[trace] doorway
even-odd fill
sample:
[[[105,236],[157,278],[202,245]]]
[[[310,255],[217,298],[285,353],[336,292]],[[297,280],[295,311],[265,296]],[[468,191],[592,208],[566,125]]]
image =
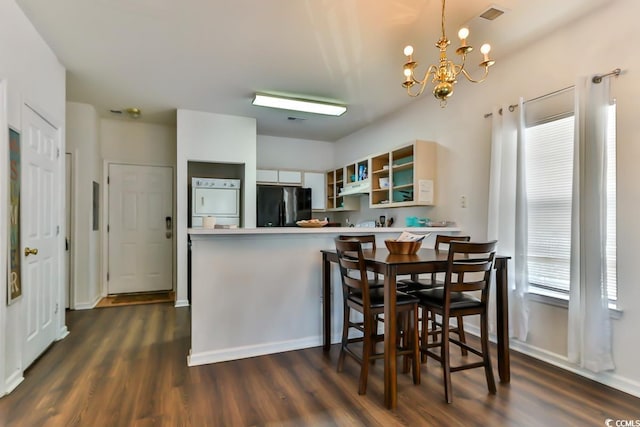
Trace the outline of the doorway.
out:
[[[73,180],[73,174],[72,153],[65,153],[65,185],[66,189],[65,196],[65,213],[66,219],[65,236],[65,260],[64,264],[66,271],[66,275],[65,276],[67,281],[65,285],[65,308],[67,309],[71,308],[71,301],[73,297],[73,279],[72,256],[72,252],[71,248],[72,242],[71,236],[72,236],[71,228],[72,224],[73,190],[72,184]]]
[[[109,164],[108,169],[107,187],[108,191],[107,246],[107,290],[109,295],[132,293],[168,291],[173,290],[173,237],[174,233],[173,194],[173,171],[171,167],[118,164]]]

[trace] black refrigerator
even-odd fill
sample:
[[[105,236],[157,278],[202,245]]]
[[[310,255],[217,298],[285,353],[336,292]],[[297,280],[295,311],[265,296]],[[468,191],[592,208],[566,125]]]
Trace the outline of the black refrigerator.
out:
[[[257,185],[257,227],[279,227],[296,226],[297,221],[311,219],[311,189],[291,186],[281,186]]]

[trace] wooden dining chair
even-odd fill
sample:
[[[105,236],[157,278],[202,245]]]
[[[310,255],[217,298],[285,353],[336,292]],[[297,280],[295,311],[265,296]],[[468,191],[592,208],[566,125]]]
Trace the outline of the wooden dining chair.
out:
[[[384,340],[384,335],[379,333],[376,319],[378,315],[384,313],[384,288],[370,288],[361,242],[352,239],[348,240],[335,239],[336,248],[342,281],[343,295],[343,327],[340,353],[337,368],[338,373],[342,371],[346,355],[350,356],[360,364],[359,394],[365,394],[366,390],[369,366],[372,360],[383,358],[385,353],[376,351],[376,343]],[[412,360],[413,384],[420,384],[420,360],[418,326],[418,298],[396,290],[396,312],[405,318],[397,323],[402,329],[397,335],[403,338],[395,343],[398,345],[397,356],[406,356]],[[362,321],[351,320],[351,314],[352,309],[362,314]],[[358,330],[363,336],[349,338],[350,329]],[[360,354],[351,346],[356,343],[362,343]]]
[[[404,279],[400,281],[409,286],[408,290],[414,290],[427,289],[436,286],[442,286],[442,280],[438,282],[437,277],[437,273],[431,273],[427,279],[421,279],[419,275],[416,274],[412,275],[410,279]],[[446,250],[451,241],[470,241],[470,236],[466,235],[457,235],[453,236],[449,235],[437,235],[435,242],[434,249],[439,250]]]
[[[495,395],[496,389],[490,357],[488,327],[489,284],[495,256],[496,241],[484,243],[460,242],[452,241],[449,248],[446,273],[443,287],[422,290],[412,293],[420,299],[419,305],[424,309],[441,316],[442,320],[438,326],[440,330],[436,342],[421,343],[421,352],[439,361],[442,366],[446,401],[451,404],[453,397],[451,379],[451,372],[480,367],[484,367],[489,392]],[[480,335],[481,349],[477,349],[460,340],[451,337],[450,319],[471,315],[480,315]],[[455,344],[480,357],[480,361],[470,361],[463,359],[466,363],[456,366],[450,366],[450,343]],[[439,348],[440,352],[435,352],[432,348]],[[480,297],[475,296],[479,291]]]
[[[435,272],[430,274],[428,279],[422,281],[417,275],[413,275],[411,279],[406,279],[401,282],[408,287],[403,291],[411,293],[416,291],[438,287],[442,287],[445,283],[437,278],[440,273]],[[434,316],[421,308],[420,319],[422,326],[421,340],[424,344],[428,339],[428,337],[438,333],[437,320]],[[434,249],[439,250],[447,250],[452,241],[461,241],[468,242],[472,238],[468,235],[437,235],[436,237]],[[461,316],[456,319],[456,326],[450,328],[450,332],[457,334],[461,342],[466,343],[466,338],[464,328],[463,317]],[[466,348],[461,347],[461,354],[465,356],[468,354]],[[428,326],[429,322],[434,325],[429,332]],[[425,356],[422,361],[426,361]]]

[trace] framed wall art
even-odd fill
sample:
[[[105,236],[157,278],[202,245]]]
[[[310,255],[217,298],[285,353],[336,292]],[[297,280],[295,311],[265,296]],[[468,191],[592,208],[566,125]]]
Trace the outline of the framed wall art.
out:
[[[93,180],[92,193],[92,230],[94,231],[99,230],[99,184]]]
[[[9,173],[9,258],[9,273],[7,295],[7,305],[11,304],[22,295],[21,270],[20,237],[20,182],[21,164],[20,141],[20,133],[9,127],[9,160],[10,164]]]

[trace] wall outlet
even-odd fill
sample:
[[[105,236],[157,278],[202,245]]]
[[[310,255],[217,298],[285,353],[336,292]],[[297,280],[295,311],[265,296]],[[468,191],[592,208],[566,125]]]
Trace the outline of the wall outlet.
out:
[[[467,196],[465,195],[461,195],[460,198],[460,207],[463,208],[467,208]]]

